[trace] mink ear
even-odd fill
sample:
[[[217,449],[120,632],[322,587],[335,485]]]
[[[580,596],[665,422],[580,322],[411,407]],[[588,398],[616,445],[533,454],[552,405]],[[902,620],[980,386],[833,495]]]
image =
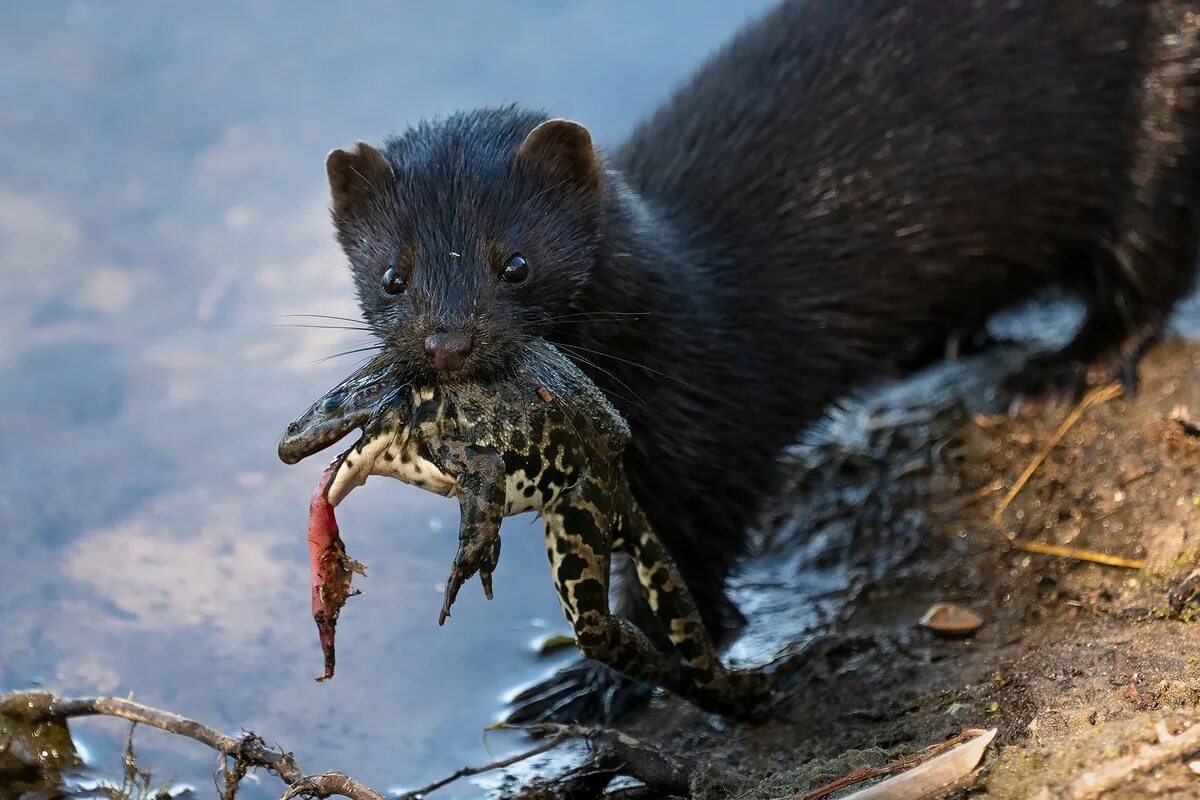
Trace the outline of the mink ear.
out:
[[[333,209],[335,216],[343,216],[351,212],[358,203],[370,193],[381,191],[394,183],[395,177],[392,167],[381,152],[367,143],[359,141],[353,152],[337,149],[330,152],[326,160],[326,168],[331,191]]]
[[[598,190],[603,184],[603,165],[587,129],[581,124],[566,119],[551,119],[537,125],[526,137],[517,150],[516,163],[537,164],[563,180],[572,180],[589,189]]]

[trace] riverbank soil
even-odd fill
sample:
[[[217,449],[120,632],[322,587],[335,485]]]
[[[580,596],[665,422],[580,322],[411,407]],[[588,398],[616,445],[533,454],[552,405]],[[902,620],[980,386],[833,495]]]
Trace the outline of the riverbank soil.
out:
[[[813,619],[801,633],[831,633],[837,638],[813,664],[812,675],[779,710],[780,718],[763,724],[728,724],[663,696],[623,730],[698,763],[690,791],[695,798],[774,798],[811,790],[864,764],[879,765],[974,727],[999,730],[982,768],[952,796],[989,798],[1068,797],[1080,776],[1158,740],[1161,729],[1173,733],[1200,721],[1200,614],[1194,604],[1176,614],[1167,603],[1168,586],[1200,556],[1200,427],[1200,346],[1176,338],[1159,343],[1143,360],[1138,395],[1112,399],[1088,409],[1069,427],[995,522],[993,516],[1016,481],[1051,443],[1076,403],[1028,405],[1013,415],[999,412],[994,378],[1020,361],[1020,354],[990,355],[982,364],[955,366],[854,404],[834,415],[817,442],[798,449],[789,465],[786,487],[763,521],[760,551],[741,578],[741,597],[752,598],[750,637],[794,636],[793,619]],[[1183,757],[1130,775],[1104,798],[1192,798],[1200,796],[1200,780]],[[984,623],[973,635],[948,639],[918,624],[929,606],[953,602],[979,615]],[[1055,545],[1142,562],[1137,570],[1026,551],[1024,543]]]

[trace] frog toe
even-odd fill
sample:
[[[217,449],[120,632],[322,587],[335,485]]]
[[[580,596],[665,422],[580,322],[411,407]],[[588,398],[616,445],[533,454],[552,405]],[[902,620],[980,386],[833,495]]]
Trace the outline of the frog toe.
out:
[[[526,725],[548,722],[590,724],[607,724],[615,722],[648,704],[653,689],[646,684],[628,680],[604,666],[581,660],[524,690],[513,698],[506,722],[513,725]]]
[[[445,586],[443,604],[439,614],[438,625],[442,626],[451,615],[451,609],[462,586],[472,574],[461,569],[456,564],[453,565]]]

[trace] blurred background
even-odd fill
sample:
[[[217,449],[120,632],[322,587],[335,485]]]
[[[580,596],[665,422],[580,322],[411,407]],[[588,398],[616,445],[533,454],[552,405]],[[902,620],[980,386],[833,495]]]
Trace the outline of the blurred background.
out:
[[[463,107],[519,101],[584,121],[602,144],[613,144],[680,79],[767,0],[438,2],[271,2],[193,4],[73,2],[5,3],[0,12],[0,494],[0,690],[38,686],[66,693],[128,694],[234,732],[245,727],[288,746],[308,772],[337,768],[379,788],[414,787],[463,765],[503,755],[518,743],[479,733],[502,710],[504,692],[546,673],[554,663],[534,658],[531,642],[565,627],[548,579],[538,530],[525,517],[509,525],[493,603],[466,591],[446,628],[436,627],[440,592],[456,543],[456,504],[393,482],[371,482],[339,511],[350,553],[367,564],[369,576],[341,619],[338,678],[324,685],[312,682],[322,666],[310,610],[305,535],[307,505],[323,457],[287,469],[275,459],[275,441],[285,424],[355,365],[358,355],[321,360],[362,341],[339,331],[292,327],[290,314],[357,315],[347,272],[330,234],[323,164],[326,151],[361,138],[374,142],[420,118]],[[159,778],[210,795],[213,755],[196,744],[141,731],[138,751]],[[75,725],[96,775],[119,775],[123,724],[92,721]],[[246,796],[277,797],[279,783],[265,775]],[[475,795],[468,785],[438,796]]]

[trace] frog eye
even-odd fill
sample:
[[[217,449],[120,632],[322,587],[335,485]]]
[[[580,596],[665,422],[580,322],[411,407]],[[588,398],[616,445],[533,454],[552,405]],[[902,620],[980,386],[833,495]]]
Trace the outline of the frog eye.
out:
[[[392,296],[397,296],[403,293],[407,287],[408,283],[407,278],[394,266],[389,266],[383,275],[381,282],[381,289],[385,295]]]
[[[519,253],[511,256],[501,274],[501,279],[508,283],[519,283],[525,280],[529,273],[529,265],[526,259]]]
[[[325,415],[331,415],[340,409],[346,398],[343,393],[338,392],[329,394],[320,401],[319,408],[320,412]]]

